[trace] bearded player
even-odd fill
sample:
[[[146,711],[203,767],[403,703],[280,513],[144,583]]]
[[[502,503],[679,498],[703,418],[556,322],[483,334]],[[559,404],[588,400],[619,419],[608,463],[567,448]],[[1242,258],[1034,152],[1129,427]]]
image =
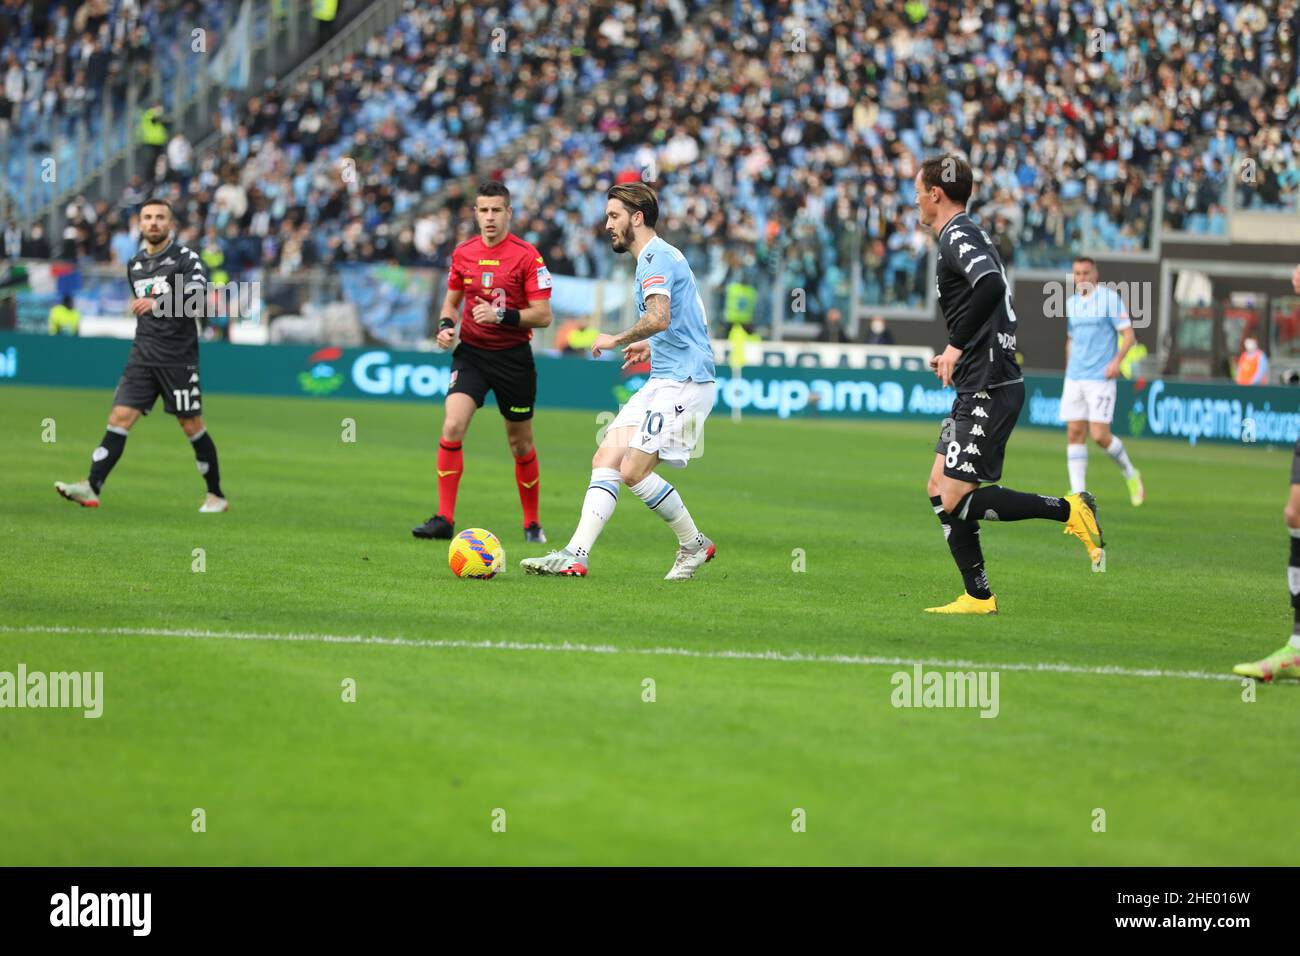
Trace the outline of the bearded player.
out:
[[[207,275],[199,255],[173,238],[175,223],[171,206],[163,199],[149,199],[140,208],[139,218],[142,246],[127,264],[126,274],[132,290],[130,309],[138,319],[133,344],[113,400],[105,434],[95,452],[87,479],[73,483],[55,482],[54,487],[61,496],[84,507],[99,507],[102,487],[123,453],[128,434],[141,415],[147,415],[161,395],[165,412],[174,416],[191,443],[199,472],[206,482],[207,492],[200,513],[221,513],[229,508],[220,484],[217,450],[203,420],[198,361],[198,323],[192,309],[177,308],[178,302],[206,303]]]
[[[438,500],[435,514],[411,532],[417,539],[449,539],[453,536],[457,494],[463,470],[462,442],[475,411],[483,406],[488,390],[494,393],[515,463],[515,476],[523,513],[525,542],[546,542],[538,517],[539,467],[533,441],[532,423],[538,380],[530,341],[533,329],[551,325],[551,276],[540,253],[530,244],[508,232],[512,214],[509,189],[500,182],[486,181],[476,191],[475,217],[481,234],[454,249],[436,342],[441,349],[451,348],[455,338],[457,316],[460,312],[460,342],[453,353],[451,377],[437,458]]]
[[[1092,496],[1085,492],[1062,498],[1018,492],[994,483],[1001,478],[1005,450],[1024,401],[1023,375],[1016,359],[1016,318],[1002,263],[988,234],[965,213],[974,186],[971,168],[961,157],[950,155],[924,161],[915,181],[920,220],[938,235],[937,290],[948,333],[948,345],[930,364],[944,386],[952,386],[957,393],[950,417],[944,421],[928,484],[930,499],[965,585],[965,593],[947,605],[925,609],[930,612],[949,614],[996,614],[997,604],[987,578],[979,538],[981,521],[1016,521],[1033,518],[1058,521],[1083,543],[1094,563],[1101,561],[1103,543]]]
[[[686,580],[715,555],[715,543],[699,532],[677,489],[653,471],[661,462],[684,469],[698,443],[704,421],[715,403],[716,383],[706,315],[693,273],[682,253],[657,236],[658,202],[653,189],[641,182],[615,184],[607,193],[606,226],[614,252],[627,252],[635,259],[635,299],[640,320],[631,328],[616,335],[600,334],[592,345],[593,356],[622,347],[625,368],[649,360],[651,376],[611,423],[592,461],[592,473],[578,526],[566,548],[541,557],[522,560],[521,565],[530,574],[586,577],[591,548],[614,511],[622,483],[669,526],[679,540],[678,552],[665,580]]]
[[[1284,512],[1284,517],[1290,536],[1290,554],[1288,570],[1288,581],[1294,618],[1293,632],[1287,644],[1261,660],[1236,665],[1232,670],[1238,675],[1268,682],[1279,678],[1300,680],[1300,441],[1297,441],[1293,454],[1290,493]],[[1291,279],[1294,292],[1300,296],[1300,265],[1296,266]]]

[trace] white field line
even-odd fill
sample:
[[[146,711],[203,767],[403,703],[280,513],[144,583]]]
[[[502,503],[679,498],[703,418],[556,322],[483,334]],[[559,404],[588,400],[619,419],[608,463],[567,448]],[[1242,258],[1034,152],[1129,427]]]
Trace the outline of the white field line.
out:
[[[440,649],[469,649],[679,657],[706,659],[872,666],[912,666],[918,664],[949,669],[1049,673],[1192,680],[1239,681],[1243,678],[1229,674],[1111,666],[1088,666],[1063,663],[983,663],[966,660],[845,655],[822,655],[777,651],[700,650],[676,647],[633,648],[604,644],[560,643],[556,644],[509,641],[476,641],[396,638],[360,635],[336,635],[313,633],[290,633],[284,634],[193,629],[68,627],[55,625],[15,627],[0,624],[0,633],[8,633],[171,637],[175,638],[339,644],[358,644]]]

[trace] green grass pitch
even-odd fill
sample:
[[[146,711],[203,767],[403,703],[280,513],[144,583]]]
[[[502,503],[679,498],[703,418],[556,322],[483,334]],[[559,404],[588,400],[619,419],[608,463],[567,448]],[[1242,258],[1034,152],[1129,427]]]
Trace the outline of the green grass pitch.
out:
[[[1107,573],[1094,575],[1080,545],[1049,522],[983,525],[984,552],[1003,613],[993,619],[936,619],[920,611],[957,595],[961,586],[924,492],[937,425],[714,417],[701,459],[671,477],[719,555],[692,583],[662,582],[676,545],[663,523],[625,492],[582,581],[525,577],[520,511],[500,418],[490,404],[470,428],[457,522],[501,535],[511,570],[491,582],[457,581],[446,568],[446,544],[413,540],[408,529],[432,512],[439,406],[212,396],[206,409],[233,511],[199,516],[203,488],[182,432],[161,410],[137,426],[96,512],[59,500],[51,482],[82,479],[107,415],[107,392],[6,387],[0,394],[0,669],[103,671],[105,712],[97,721],[68,710],[1,710],[0,864],[1292,864],[1294,847],[1260,838],[1263,823],[1292,815],[1300,774],[1291,743],[1300,696],[1296,686],[1261,686],[1250,703],[1240,681],[1206,679],[1280,646],[1289,630],[1282,510],[1290,470],[1286,451],[1130,441],[1149,488],[1147,505],[1132,510],[1115,466],[1094,448],[1090,473],[1108,540]],[[593,414],[543,411],[537,421],[543,521],[554,543],[566,541],[577,517],[598,425]],[[1000,674],[999,713],[893,707],[894,660],[969,661]],[[1011,442],[1004,483],[1022,490],[1063,493],[1063,434],[1021,429]],[[329,637],[405,638],[405,643],[331,641]],[[341,441],[343,418],[355,419],[356,442]],[[57,442],[42,442],[43,419],[55,419]],[[192,831],[193,809],[205,811],[206,832]]]

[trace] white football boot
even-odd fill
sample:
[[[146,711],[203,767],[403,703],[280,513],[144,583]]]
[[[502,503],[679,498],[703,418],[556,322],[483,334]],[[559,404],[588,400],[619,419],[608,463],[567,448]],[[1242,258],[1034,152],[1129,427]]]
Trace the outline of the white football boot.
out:
[[[524,559],[519,563],[527,574],[585,577],[588,569],[585,563],[566,548],[557,551],[553,551],[544,556]]]
[[[73,483],[55,482],[53,487],[61,496],[82,506],[95,508],[99,507],[99,499],[87,480]]]
[[[200,513],[216,513],[227,512],[229,509],[228,500],[208,492],[204,501],[199,510]]]
[[[665,577],[665,580],[689,580],[694,576],[697,569],[714,558],[716,550],[714,543],[706,537],[700,547],[691,551],[683,547],[679,547],[673,567]]]

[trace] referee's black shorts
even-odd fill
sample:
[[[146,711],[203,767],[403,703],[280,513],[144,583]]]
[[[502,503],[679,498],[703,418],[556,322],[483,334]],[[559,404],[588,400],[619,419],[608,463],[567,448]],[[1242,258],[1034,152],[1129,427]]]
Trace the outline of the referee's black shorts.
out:
[[[480,349],[461,342],[453,353],[451,377],[448,394],[465,394],[474,399],[477,407],[482,407],[489,389],[493,392],[502,416],[509,421],[526,421],[533,417],[537,385],[537,375],[531,345],[526,343],[499,350]]]

